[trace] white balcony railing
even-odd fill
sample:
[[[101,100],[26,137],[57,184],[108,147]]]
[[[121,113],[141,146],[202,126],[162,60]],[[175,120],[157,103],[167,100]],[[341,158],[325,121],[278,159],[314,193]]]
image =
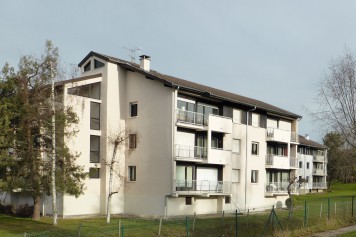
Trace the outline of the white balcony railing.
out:
[[[199,194],[202,193],[230,193],[231,191],[231,182],[229,181],[222,181],[200,180],[175,180],[174,183],[175,187],[175,191],[194,194],[195,193]]]
[[[285,130],[272,127],[268,127],[266,131],[267,131],[267,135],[266,133],[267,139],[269,141],[278,141],[288,143],[291,139],[291,133],[289,130]]]
[[[325,182],[313,182],[312,187],[314,189],[327,189],[327,183]]]
[[[313,175],[318,175],[322,176],[326,175],[326,173],[324,169],[319,169],[313,168]]]
[[[182,145],[176,144],[175,147],[175,158],[178,159],[203,159],[207,158],[207,148],[205,147],[192,146],[186,145]]]
[[[286,156],[281,156],[273,154],[267,154],[266,157],[266,168],[277,168],[286,169],[290,169],[290,158],[289,158]]]
[[[270,182],[266,184],[266,190],[265,188],[266,193],[267,193],[274,194],[272,193],[281,194],[288,194],[288,188],[289,182]],[[291,193],[296,193],[297,191],[297,185],[293,184],[290,187]]]
[[[200,113],[189,111],[178,109],[177,108],[176,113],[177,122],[187,123],[190,124],[203,126],[207,125],[208,117],[201,113]]]
[[[291,132],[291,136],[290,141],[296,143],[300,142],[299,141],[299,137],[298,133],[294,132]]]
[[[316,162],[324,162],[325,161],[325,157],[321,155],[313,155],[313,161]]]

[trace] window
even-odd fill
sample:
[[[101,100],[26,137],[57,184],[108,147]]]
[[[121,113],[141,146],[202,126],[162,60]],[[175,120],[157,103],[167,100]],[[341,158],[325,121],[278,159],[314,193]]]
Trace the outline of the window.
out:
[[[254,127],[260,127],[260,115],[255,113],[252,113],[252,120],[251,125]]]
[[[232,169],[232,182],[240,182],[240,169]]]
[[[309,182],[309,176],[306,176],[306,181],[304,182]]]
[[[185,200],[185,204],[188,205],[192,205],[192,197],[186,197]]]
[[[99,178],[100,176],[100,168],[89,168],[89,178]]]
[[[80,86],[69,88],[68,89],[68,94],[80,96],[90,98],[96,99],[100,99],[100,90],[101,84],[100,82],[96,82],[98,83],[94,83]]]
[[[309,162],[307,162],[307,169],[309,169]]]
[[[130,117],[136,117],[138,114],[138,106],[137,102],[133,102],[131,103],[130,104]]]
[[[100,103],[91,102],[90,107],[90,129],[96,130],[100,130]]]
[[[128,175],[129,181],[136,181],[136,166],[128,166]]]
[[[225,204],[230,204],[231,202],[231,197],[229,196],[225,196]]]
[[[92,70],[91,69],[91,61],[89,61],[84,67],[84,72]]]
[[[129,134],[129,148],[131,149],[135,149],[137,146],[137,134]]]
[[[302,168],[303,165],[301,164],[303,164],[300,160],[299,164],[299,168]]]
[[[90,138],[90,162],[93,163],[99,163],[100,161],[100,137],[98,136],[91,135]]]
[[[242,115],[241,110],[233,109],[233,123],[236,123],[241,124],[242,121],[241,118]]]
[[[251,183],[258,183],[258,170],[252,170],[251,173]]]
[[[94,60],[94,66],[95,70],[97,68],[103,67],[105,64],[100,61],[99,61],[95,59]]]
[[[223,138],[224,134],[222,133],[220,133],[212,132],[211,143],[211,148],[216,149],[223,149]]]
[[[241,140],[239,139],[233,139],[232,146],[232,152],[239,153],[241,153]]]
[[[251,153],[253,155],[258,155],[259,153],[259,143],[255,142],[252,142],[252,146]]]

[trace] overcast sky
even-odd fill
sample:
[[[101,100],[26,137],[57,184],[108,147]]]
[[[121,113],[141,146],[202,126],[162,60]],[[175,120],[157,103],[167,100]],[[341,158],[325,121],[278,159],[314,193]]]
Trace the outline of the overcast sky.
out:
[[[42,1],[38,0],[0,0],[0,67],[8,62],[15,67],[20,56],[30,54],[39,56],[43,50],[46,38],[52,40],[60,50],[62,61],[66,64],[78,64],[90,51],[94,51],[123,59],[130,60],[127,48],[141,47],[142,53],[152,56],[151,67],[160,72],[267,102],[274,105],[303,116],[299,124],[300,135],[309,134],[311,139],[321,142],[324,133],[313,121],[306,108],[313,110],[319,82],[324,76],[332,59],[342,54],[346,46],[354,53],[356,49],[356,1],[338,0],[289,0],[274,1],[250,0],[243,1],[235,0],[181,0],[177,1],[157,0],[105,0],[101,1],[81,0]]]

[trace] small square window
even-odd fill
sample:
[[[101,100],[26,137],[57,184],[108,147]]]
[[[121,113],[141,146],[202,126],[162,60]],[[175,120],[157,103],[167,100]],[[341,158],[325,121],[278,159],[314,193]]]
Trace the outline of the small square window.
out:
[[[252,142],[252,146],[251,153],[253,155],[258,155],[259,153],[259,143],[255,142]]]
[[[188,205],[192,205],[192,197],[186,197],[185,200],[185,204]]]
[[[89,168],[89,178],[100,178],[100,168]]]
[[[252,170],[251,173],[251,183],[258,183],[258,170]]]
[[[231,202],[231,197],[229,196],[225,196],[225,204],[230,204]]]
[[[137,134],[129,134],[129,148],[131,149],[135,149],[137,146]]]
[[[131,103],[130,104],[130,117],[136,117],[138,114],[138,106],[137,102],[133,102]]]
[[[136,181],[136,166],[128,166],[128,175],[129,181]]]

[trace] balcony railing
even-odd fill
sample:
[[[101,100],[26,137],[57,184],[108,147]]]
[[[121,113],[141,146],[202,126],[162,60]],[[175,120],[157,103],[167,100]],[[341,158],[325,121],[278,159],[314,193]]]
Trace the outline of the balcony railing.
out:
[[[327,189],[327,183],[325,182],[313,182],[312,187],[314,189]]]
[[[204,114],[195,112],[178,109],[177,108],[176,113],[177,122],[187,123],[190,124],[204,126],[208,124],[208,119],[207,121],[208,116],[204,116]]]
[[[175,147],[175,158],[178,159],[203,159],[207,158],[207,148],[205,147],[192,146],[186,145],[182,145],[176,144]]]
[[[313,175],[318,175],[322,176],[326,174],[325,170],[323,169],[321,169],[313,168]]]
[[[325,157],[321,155],[313,155],[313,161],[316,162],[324,162],[325,161]]]
[[[222,181],[200,180],[177,180],[174,182],[175,186],[175,190],[178,192],[191,193],[191,194],[198,193],[196,194],[205,193],[230,193],[231,191],[231,182],[229,181]]]
[[[266,184],[266,190],[265,188],[266,193],[267,193],[274,194],[272,193],[281,194],[287,194],[288,192],[288,188],[289,182],[270,182]],[[293,184],[290,187],[291,193],[296,193],[297,191],[297,185]]]
[[[294,157],[290,157],[290,167],[293,168],[298,168],[298,159]]]
[[[299,137],[297,133],[295,132],[291,132],[291,137],[290,141],[293,142],[298,143],[299,141]]]

